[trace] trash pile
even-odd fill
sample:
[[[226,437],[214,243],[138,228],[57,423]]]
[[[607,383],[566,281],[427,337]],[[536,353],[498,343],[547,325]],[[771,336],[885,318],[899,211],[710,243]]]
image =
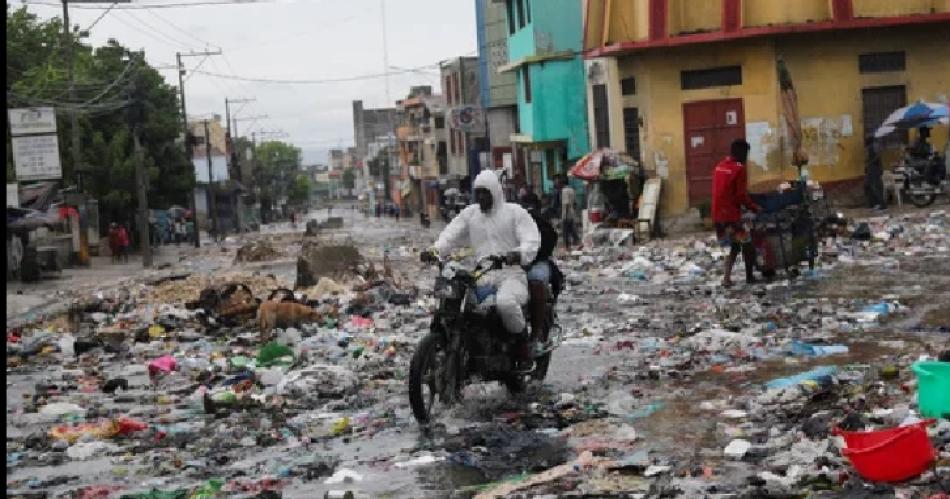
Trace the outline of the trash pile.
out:
[[[280,254],[273,246],[270,242],[262,239],[255,241],[249,242],[238,249],[235,256],[235,262],[257,262],[271,260],[278,258]]]
[[[938,212],[851,222],[844,236],[824,242],[818,269],[802,268],[797,278],[727,290],[720,289],[722,251],[707,234],[632,248],[616,246],[576,251],[558,258],[568,282],[557,309],[566,340],[554,355],[547,382],[513,398],[497,385],[467,387],[464,401],[423,434],[407,407],[406,378],[414,346],[428,330],[433,299],[424,293],[434,273],[413,263],[411,247],[425,247],[427,240],[384,249],[306,242],[297,263],[296,284],[252,271],[182,275],[95,292],[72,305],[68,313],[7,331],[7,496],[16,497],[62,496],[107,498],[314,497],[730,497],[942,497],[950,485],[950,327],[926,322],[945,301],[949,275],[932,272],[950,259],[950,219]]]

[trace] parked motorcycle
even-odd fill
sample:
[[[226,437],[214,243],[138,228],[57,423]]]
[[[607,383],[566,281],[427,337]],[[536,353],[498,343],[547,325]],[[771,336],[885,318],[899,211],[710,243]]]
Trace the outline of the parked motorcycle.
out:
[[[409,378],[409,399],[414,416],[420,424],[428,424],[432,419],[438,404],[447,407],[459,402],[463,386],[480,381],[501,381],[513,394],[523,391],[527,378],[540,381],[546,376],[552,351],[560,344],[562,337],[555,310],[556,297],[548,290],[544,336],[546,340],[532,352],[533,365],[519,370],[515,361],[517,342],[512,334],[505,329],[495,308],[493,294],[479,301],[479,294],[484,294],[477,284],[480,277],[507,264],[516,264],[503,257],[490,257],[481,260],[473,271],[467,271],[460,262],[438,260],[439,271],[433,291],[440,302],[430,325],[430,332],[420,341],[411,360]],[[526,316],[530,324],[529,307],[523,307]]]
[[[930,159],[916,158],[906,159],[893,170],[902,184],[902,195],[907,196],[916,207],[925,207],[933,203],[938,195],[950,194],[950,177],[947,170],[945,160],[942,156],[936,154]]]

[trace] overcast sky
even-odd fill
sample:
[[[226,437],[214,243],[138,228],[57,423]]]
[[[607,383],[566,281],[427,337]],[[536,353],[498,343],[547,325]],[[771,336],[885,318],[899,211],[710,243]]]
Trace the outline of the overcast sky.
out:
[[[317,80],[381,74],[384,70],[381,0],[267,0],[263,3],[219,5],[153,9],[112,9],[94,26],[87,41],[99,46],[112,37],[128,47],[145,49],[147,60],[154,66],[175,64],[175,53],[221,48],[223,56],[184,58],[186,67],[242,77],[293,80]],[[326,148],[353,145],[351,100],[362,99],[367,107],[387,106],[385,78],[323,84],[280,84],[233,81],[193,72],[185,83],[188,115],[217,113],[224,116],[224,98],[256,97],[256,101],[242,108],[238,116],[269,115],[252,125],[254,129],[283,130],[290,135],[283,139],[303,149],[305,162],[324,162]],[[474,55],[477,48],[474,0],[384,0],[390,66],[403,69],[429,65],[460,55]],[[390,75],[389,82],[391,101],[404,97],[411,85],[429,84],[439,91],[438,66],[419,72]],[[70,5],[70,23],[85,28],[105,11],[101,8],[91,9],[86,5]],[[61,6],[52,0],[35,0],[28,3],[30,10],[44,17],[61,16]],[[187,3],[201,0],[133,0],[134,4]],[[167,81],[177,86],[177,75],[174,69],[162,69]],[[237,123],[241,135],[254,123],[250,120]],[[107,1],[93,7],[109,7]]]

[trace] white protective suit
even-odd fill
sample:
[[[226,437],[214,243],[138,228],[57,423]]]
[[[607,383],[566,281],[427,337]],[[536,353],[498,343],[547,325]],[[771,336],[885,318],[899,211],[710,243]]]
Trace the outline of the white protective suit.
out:
[[[468,206],[444,229],[434,246],[442,255],[459,246],[472,245],[477,257],[481,258],[493,255],[502,256],[518,250],[523,264],[533,261],[540,246],[541,238],[536,224],[530,214],[519,205],[505,201],[501,185],[495,173],[490,170],[484,170],[476,177],[473,189],[482,187],[489,190],[493,198],[492,210],[484,214],[478,204]],[[506,329],[512,333],[519,334],[524,330],[526,323],[521,307],[527,303],[529,299],[526,274],[519,266],[507,266],[502,269],[490,272],[479,281],[480,286],[496,286],[496,308]]]

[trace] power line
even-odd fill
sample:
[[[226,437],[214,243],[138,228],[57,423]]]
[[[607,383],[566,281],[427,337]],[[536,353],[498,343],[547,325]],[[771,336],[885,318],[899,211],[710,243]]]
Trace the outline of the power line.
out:
[[[184,43],[176,37],[172,37],[161,30],[148,23],[131,12],[124,13],[139,23],[145,26],[156,34],[170,41],[172,45],[179,48],[184,47],[191,49],[191,45]]]
[[[201,66],[207,61],[210,56],[206,55],[205,55],[203,59],[198,63],[194,69],[190,71],[186,77],[185,76],[184,82],[186,82],[196,73],[193,71],[200,69]]]
[[[299,80],[246,77],[207,71],[196,71],[202,74],[222,79],[258,83],[283,84],[324,84],[357,81],[375,79],[397,74],[411,73],[421,69],[434,67],[436,65],[431,64],[423,66],[396,71],[391,71],[383,73],[338,78],[318,79],[303,79]]]
[[[153,4],[130,4],[127,6],[117,7],[118,10],[143,10],[173,8],[211,6],[252,4],[265,3],[273,3],[277,0],[223,0],[219,1],[205,1]],[[54,7],[60,8],[62,4],[35,0],[22,0],[24,4]],[[77,4],[70,7],[75,8],[95,10],[108,8],[102,6]]]
[[[178,26],[152,10],[148,10],[147,13],[158,19],[175,30],[189,37],[194,40],[205,45],[205,48],[210,48],[215,46],[209,42],[198,37],[192,34],[186,30]],[[221,47],[214,47],[217,48]]]
[[[119,2],[115,1],[87,27],[82,31],[88,32],[112,10]]]
[[[141,26],[136,26],[124,19],[120,16],[114,16],[114,19],[118,20],[123,24],[129,27],[135,31],[145,35],[154,40],[165,45],[169,46],[173,48],[180,49],[182,46],[176,42],[171,43],[165,39],[161,38],[149,31],[143,30]]]

